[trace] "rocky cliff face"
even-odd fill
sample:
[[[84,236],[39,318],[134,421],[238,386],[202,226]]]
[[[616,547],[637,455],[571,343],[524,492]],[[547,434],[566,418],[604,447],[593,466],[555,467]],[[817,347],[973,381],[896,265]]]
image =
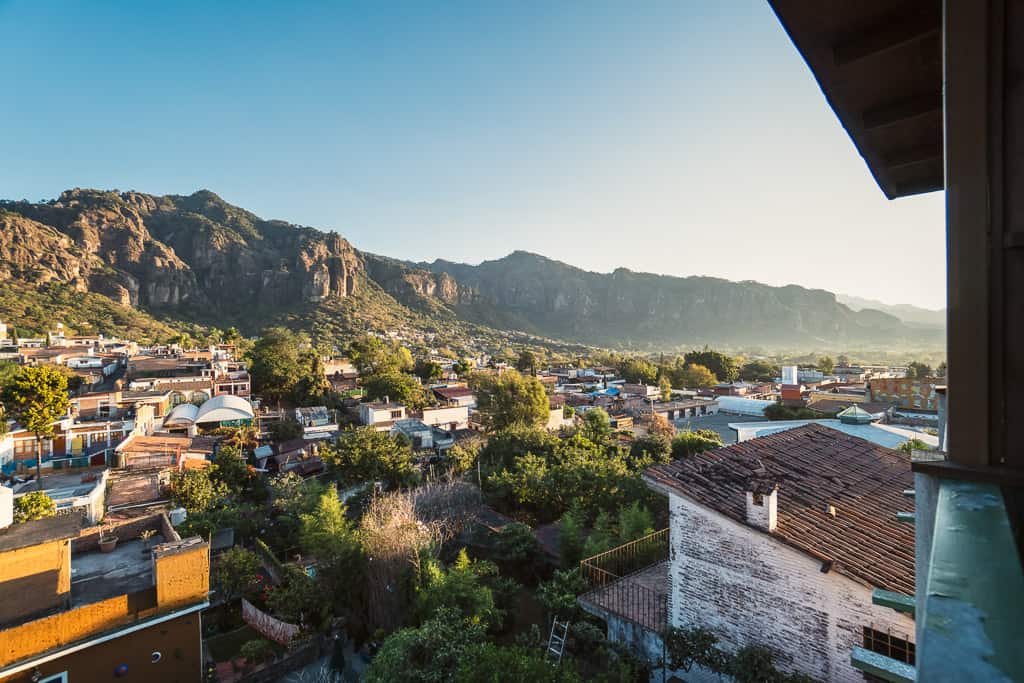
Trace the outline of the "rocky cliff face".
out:
[[[184,196],[74,189],[45,203],[0,202],[0,280],[25,288],[53,282],[66,284],[77,291],[102,294],[121,304],[167,316],[256,331],[272,320],[301,323],[293,313],[301,307],[325,320],[348,315],[356,328],[395,326],[395,321],[464,321],[586,344],[661,348],[700,343],[801,349],[839,347],[855,344],[943,343],[943,330],[907,326],[894,316],[870,309],[852,311],[829,292],[701,277],[678,278],[618,270],[608,274],[589,272],[524,251],[475,266],[442,261],[417,264],[359,252],[339,235],[277,221],[266,221],[204,190]]]
[[[38,283],[56,279],[101,293],[123,304],[142,308],[232,313],[347,297],[353,293],[363,268],[361,259],[348,242],[339,236],[277,221],[265,221],[225,202],[211,192],[201,191],[189,196],[156,196],[133,192],[121,193],[74,189],[65,192],[55,201],[39,204],[5,202],[0,250],[3,261],[0,278],[34,278]],[[33,245],[47,245],[38,251]]]
[[[543,335],[599,345],[670,345],[699,343],[804,348],[836,345],[908,342],[942,343],[942,330],[923,331],[909,327],[891,315],[871,310],[855,311],[837,302],[834,293],[795,286],[773,287],[754,282],[732,282],[716,278],[659,276],[619,269],[609,274],[592,273],[527,252],[516,252],[504,258],[474,266],[443,261],[415,264],[416,268],[451,276],[465,294],[451,304],[465,318],[492,325],[514,327]]]

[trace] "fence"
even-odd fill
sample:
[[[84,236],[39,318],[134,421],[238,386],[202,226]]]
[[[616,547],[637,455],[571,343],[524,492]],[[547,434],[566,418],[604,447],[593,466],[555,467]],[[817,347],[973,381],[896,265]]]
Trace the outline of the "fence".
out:
[[[669,529],[665,529],[581,561],[580,570],[588,588],[580,601],[656,632],[662,632],[667,627],[668,601],[668,587]]]

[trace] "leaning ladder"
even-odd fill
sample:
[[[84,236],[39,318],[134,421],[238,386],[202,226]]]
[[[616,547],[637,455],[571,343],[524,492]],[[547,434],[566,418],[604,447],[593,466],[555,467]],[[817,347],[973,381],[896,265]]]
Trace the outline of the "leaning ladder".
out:
[[[551,656],[556,663],[560,663],[563,655],[567,638],[569,627],[569,621],[560,622],[554,617],[549,638],[548,648],[546,654]]]

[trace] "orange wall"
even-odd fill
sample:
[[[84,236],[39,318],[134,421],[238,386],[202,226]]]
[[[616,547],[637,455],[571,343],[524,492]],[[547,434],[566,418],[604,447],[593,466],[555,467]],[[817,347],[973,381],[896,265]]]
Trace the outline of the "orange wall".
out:
[[[209,591],[210,564],[208,543],[196,543],[190,546],[184,546],[179,550],[163,553],[160,548],[155,549],[155,579],[158,605],[161,610],[171,609],[205,600]]]
[[[16,620],[60,606],[70,591],[70,541],[65,539],[14,550],[0,554],[0,623]]]
[[[100,644],[39,665],[38,670],[45,677],[67,671],[69,683],[122,680],[115,677],[115,669],[122,664],[128,667],[127,675],[123,680],[151,683],[197,683],[202,677],[200,614],[192,613]],[[0,679],[0,683],[30,683],[33,670],[29,669],[24,672]],[[159,661],[154,663],[152,659],[155,652],[160,653]]]

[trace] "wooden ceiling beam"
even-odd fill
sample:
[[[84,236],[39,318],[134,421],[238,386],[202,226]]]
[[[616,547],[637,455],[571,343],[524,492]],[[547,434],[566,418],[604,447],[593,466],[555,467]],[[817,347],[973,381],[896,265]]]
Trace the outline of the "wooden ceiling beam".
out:
[[[941,143],[922,145],[907,149],[898,150],[883,155],[883,161],[888,170],[942,160],[943,152]]]
[[[885,127],[932,114],[942,115],[942,94],[940,90],[935,92],[902,99],[869,109],[862,114],[863,130],[869,131]]]
[[[937,6],[907,15],[889,17],[867,29],[860,31],[835,45],[832,50],[835,66],[841,67],[871,56],[884,52],[933,35],[938,35],[941,29],[941,6]]]

